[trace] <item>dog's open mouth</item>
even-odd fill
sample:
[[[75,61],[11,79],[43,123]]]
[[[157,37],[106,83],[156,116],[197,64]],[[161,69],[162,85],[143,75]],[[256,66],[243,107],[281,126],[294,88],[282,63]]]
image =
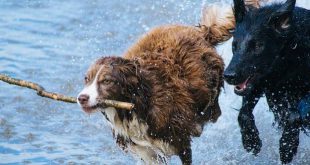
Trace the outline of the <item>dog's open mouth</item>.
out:
[[[245,81],[237,85],[236,84],[234,90],[236,94],[240,95],[244,95],[244,92],[245,94],[247,90],[250,86],[250,84],[253,78],[253,76],[249,76]]]

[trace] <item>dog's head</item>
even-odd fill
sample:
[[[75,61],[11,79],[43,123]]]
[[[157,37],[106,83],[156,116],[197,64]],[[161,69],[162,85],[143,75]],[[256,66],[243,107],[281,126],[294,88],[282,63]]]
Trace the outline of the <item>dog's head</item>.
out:
[[[280,53],[289,41],[293,32],[293,26],[292,22],[293,18],[293,12],[296,0],[288,0],[283,4],[275,4],[256,9],[257,8],[246,8],[245,5],[244,0],[234,0],[234,13],[236,21],[236,27],[233,33],[234,38],[232,47],[233,51],[233,56],[231,61],[224,73],[224,77],[229,84],[236,85],[235,90],[235,94],[244,95],[253,89],[254,84],[260,83],[267,74],[272,73],[274,64],[279,59],[283,58]]]
[[[77,98],[79,104],[85,112],[89,113],[101,108],[102,109],[107,108],[102,104],[100,100],[106,99],[122,101],[130,101],[128,90],[132,90],[136,88],[139,80],[137,74],[137,69],[138,65],[136,61],[129,60],[118,57],[104,57],[99,59],[93,64],[89,68],[85,77],[85,86],[83,90],[79,94]]]

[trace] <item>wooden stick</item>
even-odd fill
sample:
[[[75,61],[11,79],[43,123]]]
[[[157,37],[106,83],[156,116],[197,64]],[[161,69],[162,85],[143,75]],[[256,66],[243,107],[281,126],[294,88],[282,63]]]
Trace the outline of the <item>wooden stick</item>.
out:
[[[38,95],[44,97],[60,101],[71,103],[77,103],[76,98],[74,97],[67,96],[60,94],[51,92],[47,92],[43,87],[38,84],[31,82],[23,80],[12,78],[3,74],[0,74],[0,80],[1,80],[7,83],[12,84],[19,86],[24,87],[31,89],[36,90]],[[112,100],[100,100],[100,104],[105,104],[105,105],[113,107],[122,109],[129,110],[133,109],[134,105],[131,103],[123,102]]]

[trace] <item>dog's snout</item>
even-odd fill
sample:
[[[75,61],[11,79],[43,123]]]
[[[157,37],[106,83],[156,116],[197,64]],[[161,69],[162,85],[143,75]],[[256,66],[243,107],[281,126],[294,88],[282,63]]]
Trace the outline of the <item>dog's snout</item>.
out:
[[[86,104],[87,104],[89,99],[89,95],[83,94],[82,94],[78,96],[78,100],[81,105]]]
[[[231,83],[235,81],[236,77],[236,73],[235,72],[225,71],[224,74],[224,79],[229,83]]]

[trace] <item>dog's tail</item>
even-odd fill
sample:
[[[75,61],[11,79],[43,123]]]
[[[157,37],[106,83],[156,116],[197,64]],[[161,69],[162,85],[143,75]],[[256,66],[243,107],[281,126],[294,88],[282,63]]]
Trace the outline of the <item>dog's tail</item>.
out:
[[[235,21],[233,13],[233,9],[230,6],[222,7],[214,5],[209,5],[211,6],[205,6],[202,11],[202,14],[200,26],[201,30],[203,31],[205,35],[205,39],[213,45],[223,42],[231,38],[231,32],[235,27]]]
[[[231,6],[227,5],[222,7],[223,6],[215,5],[207,5],[203,7],[200,25],[199,27],[201,28],[205,35],[205,39],[212,44],[215,45],[219,43],[223,42],[231,38],[232,35],[231,32],[235,27],[235,21],[233,9]],[[260,8],[258,7],[262,6],[260,5],[270,0],[245,0],[245,4],[247,8]]]
[[[271,0],[246,0],[244,1],[246,6],[251,7],[258,8],[265,4],[269,1]]]
[[[232,36],[230,31],[234,29],[235,27],[235,21],[232,8],[230,6],[224,7],[222,7],[214,5],[209,5],[211,6],[205,6],[202,11],[202,15],[201,19],[200,26],[199,26],[204,33],[204,35],[205,39],[213,45],[223,42],[231,38],[231,36]]]

